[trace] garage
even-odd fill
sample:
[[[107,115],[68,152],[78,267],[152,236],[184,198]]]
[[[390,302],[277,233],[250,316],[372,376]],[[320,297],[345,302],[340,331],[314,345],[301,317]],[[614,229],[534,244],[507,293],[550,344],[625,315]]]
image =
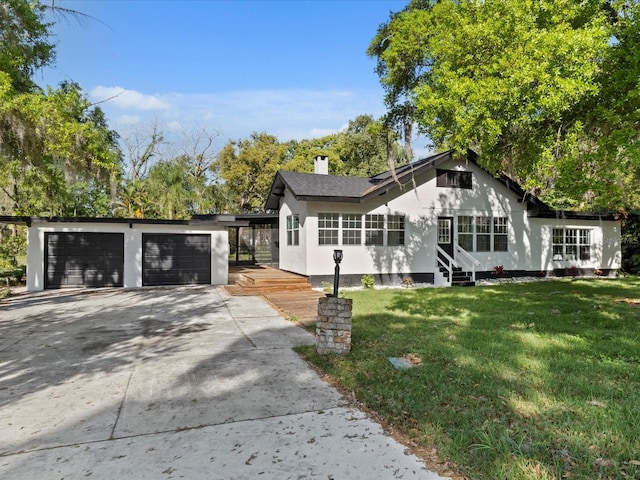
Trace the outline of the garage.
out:
[[[123,233],[49,232],[45,234],[44,288],[50,289],[70,287],[123,287],[124,267],[124,237]]]
[[[211,234],[189,234],[146,233],[142,234],[143,255],[142,286],[166,285],[205,284],[211,284]]]

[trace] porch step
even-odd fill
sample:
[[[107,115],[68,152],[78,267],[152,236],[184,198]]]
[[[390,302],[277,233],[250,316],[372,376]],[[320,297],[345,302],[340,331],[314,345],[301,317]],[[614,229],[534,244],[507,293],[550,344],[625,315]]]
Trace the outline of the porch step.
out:
[[[234,282],[236,284],[227,286],[227,290],[233,295],[258,295],[275,292],[294,292],[311,291],[312,287],[307,278],[303,276],[268,267],[260,266],[235,269],[234,273],[229,275],[230,282]]]
[[[451,285],[454,286],[468,287],[469,286],[475,286],[475,282],[472,280],[473,276],[472,272],[467,272],[460,269],[455,269],[452,273],[452,278]]]
[[[240,288],[247,294],[260,294],[266,292],[278,292],[301,291],[308,291],[312,289],[311,285],[304,278],[304,282],[296,281],[292,282],[288,282],[277,279],[273,279],[273,281],[268,281],[268,279],[262,279],[257,282],[242,279],[235,282],[235,286]]]
[[[476,285],[476,282],[472,281],[468,280],[470,281],[453,281],[450,286],[465,287],[471,287]]]

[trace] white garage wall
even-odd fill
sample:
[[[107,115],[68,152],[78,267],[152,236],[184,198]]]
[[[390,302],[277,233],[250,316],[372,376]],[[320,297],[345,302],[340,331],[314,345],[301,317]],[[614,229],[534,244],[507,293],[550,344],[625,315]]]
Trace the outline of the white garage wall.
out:
[[[228,284],[228,260],[229,252],[228,231],[223,227],[206,225],[202,226],[167,224],[108,223],[76,222],[51,222],[34,220],[28,229],[27,244],[27,291],[38,291],[44,289],[45,232],[88,233],[124,233],[124,288],[136,288],[142,286],[142,233],[198,234],[210,233],[211,237],[211,284],[221,285]]]

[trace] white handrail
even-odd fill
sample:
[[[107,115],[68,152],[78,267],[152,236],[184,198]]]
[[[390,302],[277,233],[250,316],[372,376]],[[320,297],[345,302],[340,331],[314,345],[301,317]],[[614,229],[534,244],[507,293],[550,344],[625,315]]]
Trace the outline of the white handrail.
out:
[[[480,266],[480,262],[476,259],[463,248],[458,244],[456,244],[455,247],[457,253],[461,254],[461,256],[465,258],[465,260],[470,262],[472,266],[471,268],[472,272],[472,281],[475,281],[476,271],[476,266]]]
[[[438,254],[436,256],[436,266],[442,266],[447,270],[448,274],[448,285],[450,286],[452,281],[453,275],[453,266],[459,267],[458,263],[446,252],[440,246],[436,245],[436,249]],[[440,257],[443,256],[444,260]]]
[[[456,267],[460,267],[460,266],[453,257],[452,257],[444,250],[439,246],[436,246],[437,250],[437,252],[444,256],[447,261],[448,261],[449,265],[452,265]]]

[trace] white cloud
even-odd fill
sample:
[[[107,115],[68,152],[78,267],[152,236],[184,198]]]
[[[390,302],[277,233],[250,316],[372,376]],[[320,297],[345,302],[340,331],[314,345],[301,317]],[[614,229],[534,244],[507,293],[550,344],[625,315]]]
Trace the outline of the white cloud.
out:
[[[205,128],[212,131],[219,131],[225,139],[247,138],[252,132],[264,132],[274,135],[282,141],[316,138],[339,131],[359,115],[366,114],[378,117],[385,113],[382,91],[313,90],[305,89],[232,91],[200,94],[166,93],[150,95],[130,89],[100,86],[93,89],[91,95],[93,101],[115,98],[100,105],[109,119],[128,118],[137,118],[143,123],[156,123],[167,131],[177,129]]]
[[[97,86],[91,90],[90,95],[93,102],[105,102],[103,106],[108,104],[122,110],[148,111],[155,110],[166,110],[172,107],[158,95],[149,95],[133,90],[126,89],[118,86],[113,87]]]
[[[126,115],[121,115],[117,117],[117,120],[116,120],[118,124],[127,125],[134,125],[140,123],[142,120],[140,116],[136,115],[130,115],[124,114]]]

